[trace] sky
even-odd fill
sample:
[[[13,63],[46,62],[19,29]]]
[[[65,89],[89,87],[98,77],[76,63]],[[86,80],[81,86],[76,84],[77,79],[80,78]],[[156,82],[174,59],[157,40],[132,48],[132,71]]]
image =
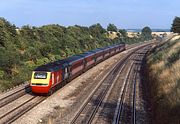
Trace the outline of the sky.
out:
[[[24,25],[39,26],[50,24],[57,24],[65,26],[80,25],[85,26],[89,26],[93,24],[99,23],[106,28],[109,23],[113,23],[119,28],[127,29],[142,28],[148,25],[150,28],[169,29],[175,16],[180,16],[180,0],[0,0],[0,16],[6,19],[17,26],[20,27]]]

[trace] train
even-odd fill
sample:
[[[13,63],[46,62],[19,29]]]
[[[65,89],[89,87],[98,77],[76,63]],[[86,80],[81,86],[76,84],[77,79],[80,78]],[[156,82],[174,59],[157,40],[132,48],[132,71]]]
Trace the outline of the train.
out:
[[[40,94],[46,94],[50,95],[55,91],[53,90],[62,84],[66,84],[83,73],[99,63],[114,55],[123,51],[126,49],[124,43],[120,43],[122,44],[118,44],[101,48],[99,48],[92,50],[88,51],[78,55],[74,55],[70,57],[60,60],[53,62],[40,66],[33,70],[30,83],[31,90],[33,93]]]

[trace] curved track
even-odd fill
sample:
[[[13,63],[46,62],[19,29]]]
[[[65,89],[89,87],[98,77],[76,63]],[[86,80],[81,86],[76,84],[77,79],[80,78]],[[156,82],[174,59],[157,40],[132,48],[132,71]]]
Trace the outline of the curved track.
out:
[[[119,76],[119,75],[123,74],[124,75],[126,74],[123,84],[121,84],[122,86],[120,94],[119,101],[117,105],[116,112],[114,115],[115,116],[115,120],[114,123],[119,123],[122,114],[122,110],[124,107],[123,101],[126,96],[126,92],[129,91],[128,86],[132,80],[136,80],[136,74],[137,73],[133,72],[135,67],[135,58],[137,58],[137,55],[133,53],[138,50],[136,49],[127,56],[113,68],[107,76],[101,83],[89,96],[81,107],[72,119],[71,124],[77,123],[75,124],[84,123],[82,124],[96,123],[105,123],[100,121],[96,118],[100,118],[98,114],[97,113],[104,107],[110,93],[111,91],[112,93],[112,89],[117,82],[118,82]],[[132,101],[135,101],[135,88],[134,91],[134,100]],[[134,86],[136,85],[135,81],[133,82]],[[133,113],[135,114],[135,109],[134,109],[133,108],[134,112]],[[134,105],[133,103],[134,107],[135,108],[135,103]],[[134,119],[135,121],[135,117],[134,115]],[[138,48],[141,49],[142,47]]]
[[[136,122],[136,85],[139,78],[139,74],[141,62],[143,58],[142,57],[142,56],[137,55],[136,60],[134,60],[134,64],[133,62],[134,67],[130,75],[132,76],[130,77],[129,78],[129,82],[127,78],[125,81],[127,86],[123,87],[122,91],[119,95],[118,103],[116,109],[113,121],[113,124],[126,123],[131,123],[135,124]],[[137,51],[136,54],[138,54]],[[132,107],[129,107],[130,106]]]

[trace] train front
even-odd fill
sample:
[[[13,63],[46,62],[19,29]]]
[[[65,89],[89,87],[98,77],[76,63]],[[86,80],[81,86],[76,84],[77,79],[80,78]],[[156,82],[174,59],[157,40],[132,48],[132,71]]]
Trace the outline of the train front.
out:
[[[41,71],[33,71],[31,79],[31,81],[30,85],[33,93],[41,93],[45,94],[43,93],[48,93],[51,87],[51,72]]]

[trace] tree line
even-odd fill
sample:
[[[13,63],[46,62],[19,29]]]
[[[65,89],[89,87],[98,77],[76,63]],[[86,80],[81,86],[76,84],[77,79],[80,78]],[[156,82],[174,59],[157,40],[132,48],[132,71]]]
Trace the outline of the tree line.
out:
[[[132,38],[127,37],[127,32],[123,29],[119,29],[113,24],[108,25],[107,29],[104,29],[99,23],[92,25],[88,27],[76,25],[67,27],[56,24],[45,25],[40,27],[38,27],[27,25],[21,27],[21,28],[17,27],[13,24],[12,24],[4,18],[0,18],[0,90],[6,89],[14,85],[18,85],[23,81],[31,79],[31,73],[33,69],[40,65],[60,59],[62,59],[75,54],[79,54],[86,51],[101,47],[124,42],[129,44],[142,41],[148,38],[144,35]],[[117,32],[117,37],[113,38],[114,39],[109,38],[109,32]]]

